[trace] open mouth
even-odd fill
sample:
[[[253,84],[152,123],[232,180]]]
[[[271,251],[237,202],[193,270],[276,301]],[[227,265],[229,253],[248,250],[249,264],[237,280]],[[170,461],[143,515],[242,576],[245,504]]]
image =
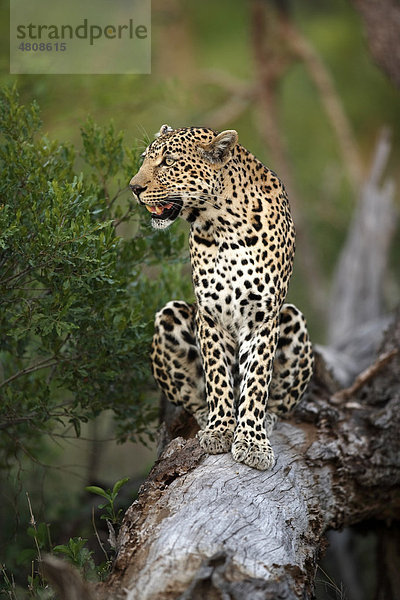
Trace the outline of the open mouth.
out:
[[[175,219],[178,215],[182,207],[182,200],[176,200],[173,202],[161,202],[156,205],[151,205],[145,204],[145,208],[149,211],[154,219],[167,219],[171,220]]]

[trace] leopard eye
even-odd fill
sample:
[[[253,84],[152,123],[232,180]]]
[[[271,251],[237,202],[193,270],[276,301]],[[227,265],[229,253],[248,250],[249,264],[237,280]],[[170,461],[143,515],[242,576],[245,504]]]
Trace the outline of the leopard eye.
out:
[[[145,152],[143,153],[139,156],[139,158],[138,163],[139,167],[143,164],[145,156]]]
[[[163,166],[170,166],[175,163],[175,159],[171,157],[164,157],[164,158],[161,164]]]

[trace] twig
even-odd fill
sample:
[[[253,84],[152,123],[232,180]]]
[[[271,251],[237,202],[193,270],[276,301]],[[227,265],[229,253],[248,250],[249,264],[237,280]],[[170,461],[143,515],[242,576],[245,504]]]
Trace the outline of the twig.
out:
[[[33,456],[26,447],[22,444],[20,440],[17,440],[10,435],[8,431],[7,434],[30,460],[44,469],[52,470],[57,471],[71,475],[77,478],[81,481],[85,481],[84,477],[78,473],[70,469],[75,468],[82,468],[82,465],[75,464],[67,465],[57,465],[59,466],[44,463]],[[14,456],[17,457],[16,451]]]
[[[119,187],[113,198],[110,199],[108,204],[108,208],[111,209],[114,203],[118,198],[120,195],[129,190],[129,187],[127,186],[122,187],[124,188]]]
[[[99,536],[96,526],[94,516],[94,506],[92,506],[92,522],[94,531],[98,542],[105,556],[107,561],[111,560],[110,559]]]
[[[30,523],[34,529],[36,534],[34,537],[34,539],[38,555],[38,558],[40,562],[42,559],[40,549],[37,538],[37,533],[36,520],[35,520],[30,500],[29,494],[30,493],[26,492],[27,502],[28,502],[29,510],[31,518]]]
[[[107,205],[108,207],[109,205],[110,199],[110,195],[107,188],[106,181],[104,174],[100,171],[99,170],[99,174],[101,182],[103,186],[104,193]]]
[[[335,404],[340,404],[344,401],[350,398],[367,383],[376,376],[391,359],[399,353],[399,349],[397,348],[380,355],[376,361],[361,373],[358,376],[350,387],[341,390],[332,396],[331,400]]]
[[[30,266],[25,269],[5,279],[0,281],[0,285],[4,285],[8,283],[14,279],[24,275],[32,269],[34,267]]]
[[[0,383],[0,388],[4,386],[18,378],[29,373],[34,372],[41,369],[51,367],[57,364],[56,356],[52,356],[40,362],[25,368],[18,372],[13,375],[7,379]]]
[[[15,425],[29,421],[35,419],[35,415],[28,415],[30,416],[21,417],[13,419],[7,419],[7,421],[2,423],[0,423],[0,430],[5,429],[6,429]]]
[[[130,206],[124,215],[118,219],[114,219],[112,222],[112,225],[116,228],[123,222],[127,220],[132,212],[132,206]]]
[[[5,565],[0,565],[0,572],[1,574],[2,572],[4,581],[7,587],[7,592],[10,599],[14,600],[18,600],[15,591],[16,588],[14,578],[12,572],[10,575],[11,578],[9,578],[5,569]]]

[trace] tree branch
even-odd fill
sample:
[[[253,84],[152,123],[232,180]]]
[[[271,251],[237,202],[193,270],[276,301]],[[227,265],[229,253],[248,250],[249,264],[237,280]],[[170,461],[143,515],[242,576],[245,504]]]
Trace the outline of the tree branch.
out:
[[[339,528],[373,517],[379,519],[396,518],[400,507],[400,440],[398,434],[400,423],[400,357],[398,351],[374,375],[364,387],[362,403],[356,394],[357,410],[350,404],[337,406],[332,401],[332,390],[329,378],[325,380],[322,370],[318,369],[310,395],[301,404],[293,420],[279,424],[271,439],[278,458],[273,471],[257,472],[233,461],[230,454],[210,456],[204,454],[196,439],[177,438],[169,444],[142,487],[138,498],[127,511],[118,540],[118,553],[111,578],[97,589],[98,597],[150,600],[219,598],[260,599],[284,597],[289,600],[312,598],[317,559],[324,546],[325,532],[330,528]],[[398,348],[400,339],[400,319],[391,329],[384,352]]]
[[[57,365],[58,361],[55,355],[39,362],[29,366],[15,373],[7,379],[0,383],[0,389],[15,380],[25,375],[42,369],[51,367]]]
[[[382,316],[384,280],[388,260],[390,243],[395,230],[397,217],[394,201],[395,183],[388,179],[381,184],[382,176],[388,162],[390,150],[390,136],[388,130],[383,129],[377,141],[369,176],[361,190],[361,194],[335,272],[331,296],[331,307],[329,317],[328,342],[330,346],[340,350],[344,348],[350,339],[355,337],[355,333],[372,321]]]
[[[375,363],[371,365],[361,373],[357,377],[354,382],[349,388],[343,389],[338,392],[332,397],[332,401],[336,403],[340,403],[352,397],[364,386],[374,378],[379,371],[383,369],[390,360],[399,353],[399,349],[397,348],[382,354],[378,357]]]

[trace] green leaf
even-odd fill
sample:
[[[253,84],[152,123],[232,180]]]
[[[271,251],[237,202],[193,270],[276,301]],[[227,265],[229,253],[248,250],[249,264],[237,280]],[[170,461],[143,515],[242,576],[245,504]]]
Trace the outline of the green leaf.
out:
[[[76,435],[79,438],[81,434],[81,425],[80,421],[76,418],[74,418],[70,420],[74,427]]]
[[[113,497],[115,498],[118,493],[122,487],[123,486],[129,481],[129,477],[125,477],[115,483],[113,487]]]
[[[53,547],[53,551],[62,553],[67,554],[70,552],[70,548],[68,546],[64,545],[57,545]]]
[[[36,534],[35,536],[40,548],[44,548],[47,544],[48,540],[48,528],[46,524],[47,523],[39,523],[36,530]]]
[[[110,498],[110,497],[105,490],[97,486],[88,486],[84,488],[87,491],[101,496],[107,499],[108,501]]]
[[[18,555],[16,560],[18,565],[27,564],[31,563],[35,558],[36,558],[37,554],[36,550],[32,549],[23,549]]]

